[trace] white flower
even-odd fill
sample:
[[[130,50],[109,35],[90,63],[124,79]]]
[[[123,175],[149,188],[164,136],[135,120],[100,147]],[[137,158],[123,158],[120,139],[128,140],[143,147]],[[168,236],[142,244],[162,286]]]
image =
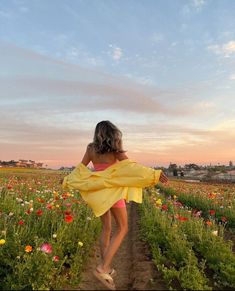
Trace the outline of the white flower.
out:
[[[214,236],[218,236],[218,230],[214,230],[216,231],[212,231],[212,233]]]
[[[9,216],[13,216],[14,214],[15,213],[11,212],[7,215]]]
[[[53,234],[52,237],[55,238],[57,237],[57,234]]]

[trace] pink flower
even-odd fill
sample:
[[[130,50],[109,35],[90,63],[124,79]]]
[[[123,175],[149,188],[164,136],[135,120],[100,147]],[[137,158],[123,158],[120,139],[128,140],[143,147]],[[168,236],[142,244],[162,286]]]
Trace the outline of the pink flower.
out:
[[[45,244],[42,244],[41,248],[40,248],[42,252],[49,254],[52,253],[52,248],[51,244],[47,243],[43,243]]]
[[[58,262],[59,260],[59,256],[53,256],[53,260],[54,262]]]

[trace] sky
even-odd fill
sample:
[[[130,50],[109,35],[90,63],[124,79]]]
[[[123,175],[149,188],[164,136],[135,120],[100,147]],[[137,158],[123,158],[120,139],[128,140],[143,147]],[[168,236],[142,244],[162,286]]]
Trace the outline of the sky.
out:
[[[230,0],[85,0],[0,0],[0,160],[31,159],[53,168],[76,165],[81,161],[88,143],[92,142],[95,126],[102,120],[110,120],[123,132],[123,144],[129,158],[147,166],[168,166],[171,162],[181,166],[188,163],[207,164],[228,164],[230,160],[235,162],[235,1]]]

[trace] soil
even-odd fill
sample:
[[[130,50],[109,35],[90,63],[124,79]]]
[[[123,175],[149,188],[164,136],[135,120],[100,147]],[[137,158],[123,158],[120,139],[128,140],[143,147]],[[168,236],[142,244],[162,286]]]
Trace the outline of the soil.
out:
[[[117,290],[166,290],[168,289],[161,276],[152,262],[150,252],[147,245],[142,241],[140,240],[139,235],[140,234],[138,220],[139,222],[139,217],[137,209],[138,205],[134,203],[130,203],[127,207],[128,211],[129,227],[128,233],[113,260],[113,266],[117,271],[117,275],[114,279]],[[97,242],[90,257],[82,275],[82,280],[80,285],[76,287],[76,290],[107,290],[107,288],[94,277],[93,272],[94,268],[100,263],[100,255],[99,242]],[[113,228],[115,228],[114,221],[113,223]]]

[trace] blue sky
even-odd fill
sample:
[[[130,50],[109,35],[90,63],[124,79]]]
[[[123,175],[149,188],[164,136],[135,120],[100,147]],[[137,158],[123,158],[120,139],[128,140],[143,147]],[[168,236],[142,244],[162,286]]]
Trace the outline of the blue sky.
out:
[[[107,1],[31,0],[0,0],[0,83],[1,87],[0,98],[2,121],[0,127],[0,159],[34,159],[42,161],[53,167],[64,164],[71,165],[80,161],[86,145],[92,139],[94,127],[98,121],[107,119],[118,125],[124,134],[124,144],[131,158],[149,165],[168,165],[170,161],[182,164],[190,162],[205,163],[227,163],[235,158],[234,142],[235,138],[235,97],[235,1],[199,0],[163,0]]]

